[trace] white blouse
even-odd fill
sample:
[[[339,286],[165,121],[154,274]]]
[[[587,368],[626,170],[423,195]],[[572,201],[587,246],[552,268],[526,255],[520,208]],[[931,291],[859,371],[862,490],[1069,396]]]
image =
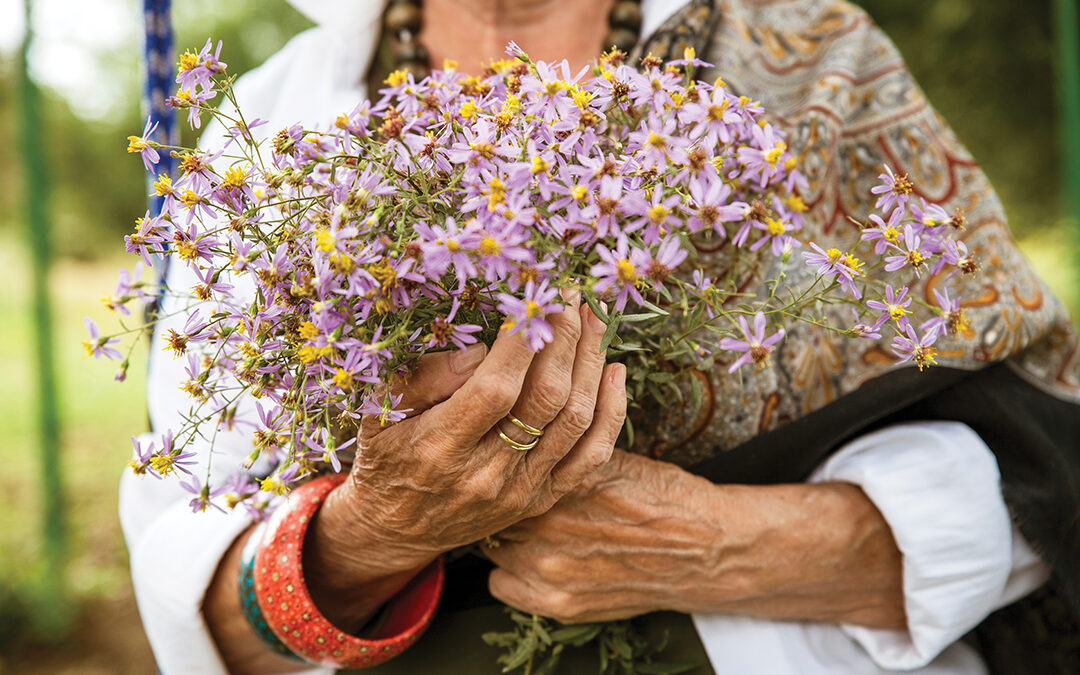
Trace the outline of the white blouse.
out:
[[[801,674],[909,670],[920,673],[982,674],[986,668],[975,651],[955,641],[992,611],[1024,595],[1044,582],[1049,572],[1011,524],[1000,491],[998,470],[993,454],[972,430],[958,423],[930,422],[893,427],[857,439],[836,453],[810,478],[814,481],[845,481],[860,485],[887,519],[902,553],[908,630],[882,631],[850,626],[797,622],[779,622],[715,614],[695,614],[693,620],[717,673]],[[250,521],[244,512],[192,514],[187,504],[191,497],[174,480],[161,481],[125,472],[120,484],[120,519],[130,552],[133,581],[142,621],[160,669],[166,674],[226,672],[201,614],[201,604],[221,557]],[[289,0],[320,25],[294,37],[283,49],[238,81],[235,92],[246,115],[269,119],[271,131],[301,120],[331,120],[354,107],[366,95],[363,82],[378,35],[382,2],[347,0]],[[190,402],[178,388],[185,379],[183,362],[154,353],[147,378],[150,415],[155,430],[179,426]],[[218,433],[214,456],[215,476],[226,476],[237,469],[252,446],[249,431]],[[688,0],[643,0],[643,33],[651,32]],[[195,285],[183,265],[171,265],[168,283],[175,289]],[[184,316],[176,316],[159,324],[158,333],[183,326]],[[221,128],[211,123],[206,137],[216,140]],[[178,308],[174,301],[163,308],[166,314]]]

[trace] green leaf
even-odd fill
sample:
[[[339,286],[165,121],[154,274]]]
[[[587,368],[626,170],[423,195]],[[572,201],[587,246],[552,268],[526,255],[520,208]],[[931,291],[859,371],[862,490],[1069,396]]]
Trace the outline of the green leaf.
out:
[[[648,301],[643,301],[642,306],[650,310],[654,313],[663,316],[668,316],[669,312],[658,306]]]
[[[507,673],[525,664],[534,654],[537,650],[538,646],[538,640],[535,633],[528,633],[518,645],[515,651],[499,659],[499,662],[504,664],[502,672]]]
[[[555,630],[550,633],[551,640],[555,642],[568,644],[572,646],[581,646],[595,639],[600,633],[603,627],[599,624],[582,624],[580,625],[566,626]]]
[[[611,647],[619,657],[627,660],[633,658],[633,649],[623,636],[613,636],[611,643]]]
[[[534,615],[533,628],[539,639],[544,645],[550,646],[552,643],[552,638],[544,625],[544,621],[539,617]]]
[[[626,314],[621,317],[622,321],[631,323],[650,320],[662,316],[662,315],[655,313],[637,313],[635,314]]]
[[[620,317],[618,311],[610,317],[611,319],[603,336],[600,347],[601,352],[605,351],[615,338],[620,322]]]
[[[490,646],[501,647],[511,647],[517,642],[518,636],[516,633],[510,632],[498,633],[500,632],[486,632],[481,637],[483,641]]]
[[[585,293],[583,296],[587,304],[590,308],[604,323],[608,323],[609,319],[608,315],[599,302],[594,294],[590,293]]]

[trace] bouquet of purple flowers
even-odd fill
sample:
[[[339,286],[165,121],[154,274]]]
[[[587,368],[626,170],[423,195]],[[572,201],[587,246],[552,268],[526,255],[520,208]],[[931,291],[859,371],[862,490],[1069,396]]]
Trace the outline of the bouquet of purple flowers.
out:
[[[695,82],[689,74],[701,63],[692,52],[668,64],[649,57],[633,68],[617,50],[576,74],[563,64],[534,62],[516,46],[479,76],[465,75],[452,62],[420,82],[401,70],[390,74],[379,94],[321,129],[294,125],[259,140],[261,120],[246,120],[235,100],[225,65],[209,41],[203,51],[182,56],[174,107],[187,110],[193,128],[210,112],[227,130],[215,151],[160,146],[149,139],[152,128],[128,141],[151,170],[162,151],[179,157],[180,176],[160,175],[153,187],[165,203],[161,216],[141,218],[125,242],[148,265],[169,253],[200,281],[192,288],[156,288],[125,272],[108,306],[126,314],[125,303],[154,295],[181,301],[187,324],[164,332],[165,347],[186,360],[192,409],[183,428],[168,430],[156,445],[136,448],[135,473],[183,475],[196,511],[212,506],[227,484],[216,476],[191,476],[191,441],[244,421],[255,429],[249,463],[266,458],[276,469],[258,484],[233,477],[226,503],[258,510],[324,462],[340,470],[338,454],[363,414],[391,425],[405,415],[391,389],[424,353],[492,340],[498,331],[520,333],[536,351],[552,339],[548,318],[564,308],[559,289],[576,288],[608,327],[604,342],[609,358],[627,363],[630,404],[682,395],[675,381],[687,369],[738,369],[766,363],[792,321],[808,321],[859,339],[879,339],[887,323],[895,327],[894,351],[900,360],[932,365],[936,336],[964,327],[959,301],[945,294],[919,325],[905,284],[915,275],[947,266],[972,272],[977,264],[951,235],[951,216],[935,205],[914,203],[906,176],[883,173],[876,213],[861,225],[868,259],[799,239],[806,207],[798,193],[806,185],[782,133],[766,120],[759,103],[730,94],[723,81]],[[152,329],[156,315],[148,323],[103,336],[89,319],[88,353],[123,359],[114,344]],[[855,320],[847,326],[829,326],[819,311],[821,302],[850,302]],[[700,262],[706,254],[722,261],[722,275],[706,275]],[[895,287],[867,276],[876,265],[898,278]],[[241,396],[255,401],[250,419],[242,420]]]

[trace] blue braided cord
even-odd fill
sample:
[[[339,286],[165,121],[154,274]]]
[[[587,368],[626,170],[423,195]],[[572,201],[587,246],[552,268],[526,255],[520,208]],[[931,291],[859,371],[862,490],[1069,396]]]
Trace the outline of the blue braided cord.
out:
[[[175,89],[175,58],[172,28],[170,18],[170,0],[143,0],[145,27],[144,57],[145,63],[144,116],[159,124],[152,139],[161,144],[178,145],[179,131],[176,121],[176,111],[165,104]],[[168,151],[162,151],[156,169],[157,173],[173,174],[176,162]],[[148,205],[151,217],[160,215],[163,205],[163,197],[150,196]],[[155,263],[155,268],[160,286],[164,288],[168,257]],[[153,172],[147,174],[148,193],[153,194],[152,184],[157,177]]]

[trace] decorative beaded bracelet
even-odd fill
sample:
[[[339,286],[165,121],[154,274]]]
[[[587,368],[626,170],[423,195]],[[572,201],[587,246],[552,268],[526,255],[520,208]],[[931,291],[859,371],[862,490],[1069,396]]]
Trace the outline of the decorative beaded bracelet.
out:
[[[298,661],[304,661],[283,644],[270,628],[263,615],[256,596],[254,578],[255,556],[267,524],[263,522],[256,526],[249,537],[241,553],[239,569],[238,587],[241,610],[246,620],[260,639],[276,653]]]
[[[388,605],[383,623],[373,637],[364,639],[353,636],[331,624],[313,603],[303,575],[302,562],[304,536],[313,516],[325,498],[345,477],[339,474],[324,476],[293,490],[287,501],[272,514],[255,556],[254,579],[256,598],[267,624],[276,636],[291,652],[313,664],[339,668],[359,668],[377,665],[397,656],[417,640],[431,622],[441,596],[445,573],[441,557],[418,574]]]

